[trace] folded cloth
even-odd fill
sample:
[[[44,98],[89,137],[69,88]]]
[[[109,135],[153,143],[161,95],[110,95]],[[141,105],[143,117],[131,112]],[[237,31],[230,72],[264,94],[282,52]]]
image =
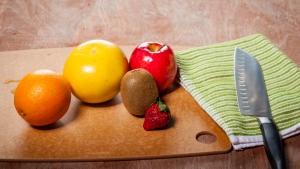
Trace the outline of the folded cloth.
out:
[[[261,65],[263,72],[273,118],[283,138],[287,138],[300,132],[300,74],[299,67],[294,63],[268,40],[262,34],[255,34],[235,40],[209,46],[199,47],[176,52],[176,59],[179,69],[181,85],[191,94],[198,103],[217,123],[221,127],[222,127],[228,136],[235,150],[251,147],[264,144],[258,122],[255,117],[241,115],[238,108],[236,91],[234,77],[234,51],[235,47],[241,48],[248,52],[258,60]]]

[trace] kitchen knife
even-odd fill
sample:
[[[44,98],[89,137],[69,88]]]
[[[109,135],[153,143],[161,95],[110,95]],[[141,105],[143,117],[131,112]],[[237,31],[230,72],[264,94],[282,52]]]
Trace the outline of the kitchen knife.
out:
[[[246,52],[239,48],[236,48],[234,56],[235,58],[235,72],[234,70],[235,77],[235,81],[237,93],[237,97],[239,109],[242,115],[256,116],[259,123],[262,134],[266,152],[270,163],[273,169],[281,169],[285,168],[284,154],[282,145],[279,133],[272,119],[271,111],[270,107],[266,88],[264,80],[262,71],[260,65],[256,59]]]

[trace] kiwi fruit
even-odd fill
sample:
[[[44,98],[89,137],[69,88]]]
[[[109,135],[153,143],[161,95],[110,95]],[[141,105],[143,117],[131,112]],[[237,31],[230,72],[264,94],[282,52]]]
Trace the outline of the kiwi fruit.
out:
[[[130,113],[137,116],[143,116],[152,103],[154,102],[159,95],[158,89],[155,81],[152,76],[147,70],[140,68],[138,69],[134,69],[130,71],[127,72],[123,77],[121,81],[121,87],[120,91],[124,106],[128,111]]]

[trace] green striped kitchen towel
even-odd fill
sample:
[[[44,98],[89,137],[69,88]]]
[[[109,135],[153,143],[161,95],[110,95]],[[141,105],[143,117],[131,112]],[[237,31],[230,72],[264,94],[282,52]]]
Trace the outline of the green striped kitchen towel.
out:
[[[234,77],[234,51],[235,47],[239,47],[252,54],[258,60],[261,65],[264,75],[266,86],[268,93],[273,118],[283,138],[285,138],[299,133],[300,125],[300,74],[299,67],[294,63],[283,53],[261,34],[255,34],[235,40],[209,46],[194,48],[176,52],[176,60],[179,67],[180,79],[181,85],[193,96],[200,106],[204,108],[209,115],[222,127],[229,137],[235,150],[264,144],[262,140],[261,132],[256,118],[248,116],[241,116],[238,108]]]

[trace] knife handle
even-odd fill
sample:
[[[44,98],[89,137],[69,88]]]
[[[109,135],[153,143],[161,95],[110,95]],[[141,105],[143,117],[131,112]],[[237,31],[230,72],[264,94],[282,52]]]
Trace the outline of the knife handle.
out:
[[[282,144],[280,136],[278,131],[277,128],[272,120],[268,118],[263,120],[259,118],[260,124],[260,128],[262,132],[263,139],[265,146],[265,150],[267,154],[269,161],[271,165],[272,169],[285,169],[285,164],[284,153]]]

